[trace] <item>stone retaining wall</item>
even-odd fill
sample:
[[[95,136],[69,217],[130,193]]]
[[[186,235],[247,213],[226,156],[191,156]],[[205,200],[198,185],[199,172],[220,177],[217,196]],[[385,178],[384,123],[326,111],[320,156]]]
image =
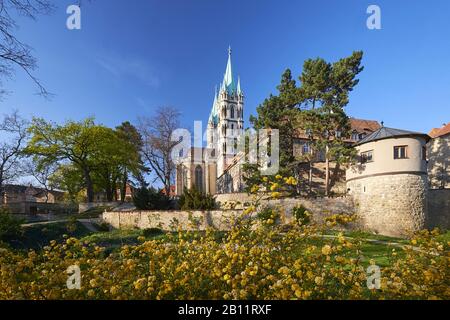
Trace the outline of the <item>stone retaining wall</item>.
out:
[[[314,221],[321,223],[326,216],[333,214],[347,214],[356,213],[360,218],[355,226],[359,228],[386,235],[397,236],[403,236],[426,227],[430,228],[439,227],[443,229],[450,229],[450,189],[436,190],[427,190],[427,182],[425,177],[418,175],[398,175],[374,177],[349,181],[348,186],[352,195],[348,197],[336,198],[293,198],[261,201],[261,206],[270,206],[280,208],[284,221],[289,222],[292,218],[292,208],[302,205],[313,214]],[[253,198],[244,193],[230,195],[220,195],[216,198],[222,205],[222,210],[204,211],[142,211],[120,212],[105,212],[102,219],[116,228],[137,228],[144,229],[154,227],[170,230],[177,224],[184,229],[198,229],[203,230],[208,227],[212,227],[222,230],[228,230],[234,216],[242,214],[241,205],[229,210],[223,208],[226,201],[250,203]]]
[[[175,226],[179,225],[185,230],[199,229],[204,230],[208,227],[213,227],[219,230],[228,230],[234,217],[242,214],[242,210],[214,210],[210,211],[143,211],[121,212],[105,212],[102,216],[104,221],[115,228],[136,228],[143,229],[156,227],[165,230],[172,230]],[[285,222],[292,221],[292,209],[296,206],[302,205],[312,213],[315,220],[321,222],[325,216],[332,214],[353,213],[353,206],[350,199],[346,198],[326,199],[328,198],[321,198],[317,199],[285,199],[266,201],[262,204],[280,208]]]
[[[89,203],[81,203],[78,205],[78,209],[79,213],[82,213],[94,208],[103,207],[116,207],[120,205],[122,203],[118,202],[93,202]]]
[[[427,227],[432,228],[438,227],[442,229],[450,229],[450,189],[430,189],[428,195],[428,212]]]
[[[355,207],[356,212],[360,218],[362,226],[370,231],[376,232],[384,235],[395,236],[403,236],[426,228],[427,204],[428,184],[426,175],[410,174],[398,174],[392,175],[373,176],[352,180],[347,182],[347,186],[350,194],[354,199]]]

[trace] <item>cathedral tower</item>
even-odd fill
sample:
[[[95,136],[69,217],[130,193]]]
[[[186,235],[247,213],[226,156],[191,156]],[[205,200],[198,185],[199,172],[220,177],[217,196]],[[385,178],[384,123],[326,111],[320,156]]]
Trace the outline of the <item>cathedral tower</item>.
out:
[[[214,150],[214,156],[217,162],[217,177],[221,176],[236,154],[237,153],[238,137],[243,133],[244,123],[243,117],[244,97],[240,84],[240,79],[235,80],[232,73],[231,54],[231,46],[228,51],[228,60],[223,80],[219,90],[216,89],[212,110],[208,121],[207,138],[207,147]]]

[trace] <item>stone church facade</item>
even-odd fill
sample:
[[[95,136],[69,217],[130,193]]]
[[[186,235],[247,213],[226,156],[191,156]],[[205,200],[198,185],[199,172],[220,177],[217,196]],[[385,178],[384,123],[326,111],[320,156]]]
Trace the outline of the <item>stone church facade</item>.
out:
[[[202,148],[191,148],[190,152],[177,167],[176,176],[176,194],[181,195],[185,189],[195,188],[203,192],[212,194],[223,193],[223,184],[217,183],[223,180],[228,175],[227,171],[232,163],[234,163],[238,152],[238,138],[242,135],[244,128],[244,95],[241,89],[239,76],[236,80],[233,75],[231,57],[232,51],[229,47],[227,64],[222,83],[218,91],[216,90],[212,107],[208,121],[206,134],[207,146]]]

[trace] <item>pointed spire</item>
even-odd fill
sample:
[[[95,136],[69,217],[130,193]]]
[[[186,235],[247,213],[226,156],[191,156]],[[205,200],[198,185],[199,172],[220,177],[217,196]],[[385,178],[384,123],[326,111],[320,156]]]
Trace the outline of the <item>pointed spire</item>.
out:
[[[240,82],[240,78],[238,75],[237,89],[237,93],[240,94],[242,93],[241,88]]]
[[[225,88],[231,85],[233,81],[232,75],[231,56],[232,51],[230,46],[228,50],[228,60],[226,69],[223,82],[223,85]]]
[[[214,109],[217,102],[218,97],[217,84],[215,87],[214,94],[214,98],[213,107]]]
[[[217,124],[217,117],[218,113],[217,104],[218,96],[217,85],[215,86],[214,95],[214,100],[209,118],[208,122],[212,125]]]

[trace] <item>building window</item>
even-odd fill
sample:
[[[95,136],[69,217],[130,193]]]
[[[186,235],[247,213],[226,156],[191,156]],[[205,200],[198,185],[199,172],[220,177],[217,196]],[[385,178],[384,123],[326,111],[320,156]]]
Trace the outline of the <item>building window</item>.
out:
[[[351,139],[354,141],[358,141],[359,140],[358,133],[353,133]]]
[[[373,158],[373,150],[369,150],[371,151],[362,152],[360,158],[361,156],[361,163],[373,162],[374,161]]]
[[[422,149],[422,160],[426,160],[425,161],[427,160],[427,151],[426,146],[423,146]]]
[[[394,146],[394,159],[406,159],[408,158],[407,151],[407,146]]]
[[[196,189],[200,191],[201,192],[203,192],[203,174],[202,169],[200,165],[198,165],[195,169],[195,183]]]
[[[234,116],[234,108],[232,105],[231,110],[231,117],[233,120]]]
[[[310,153],[310,148],[309,143],[304,143],[302,147],[302,154],[306,154]]]

